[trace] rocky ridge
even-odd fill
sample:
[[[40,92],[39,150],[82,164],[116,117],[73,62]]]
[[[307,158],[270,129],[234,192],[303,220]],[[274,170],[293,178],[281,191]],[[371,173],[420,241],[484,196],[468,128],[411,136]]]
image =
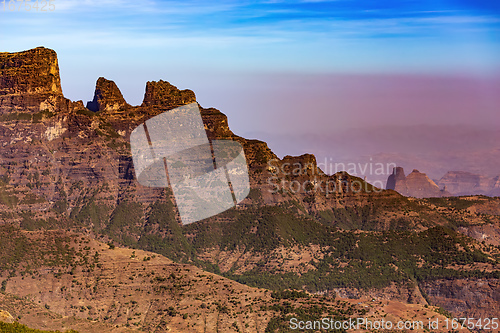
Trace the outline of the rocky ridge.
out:
[[[492,178],[468,172],[460,171],[448,171],[436,184],[441,188],[446,187],[446,190],[453,195],[457,196],[464,195],[475,195],[479,194],[491,196],[500,196],[500,175]]]
[[[43,47],[39,47],[34,49],[22,52],[14,53],[0,52],[0,114],[12,113],[14,111],[20,111],[24,113],[33,113],[45,110],[54,111],[66,111],[72,109],[72,103],[63,96],[60,80],[57,56],[55,51]]]
[[[386,189],[392,189],[403,195],[407,196],[420,198],[429,197],[457,196],[476,195],[485,195],[493,197],[500,195],[500,176],[494,177],[488,177],[463,171],[448,171],[442,178],[435,182],[427,177],[424,173],[414,170],[406,177],[402,167],[395,167],[392,174],[387,178]]]
[[[134,172],[128,144],[130,133],[137,126],[146,120],[169,109],[196,101],[196,95],[190,90],[181,90],[165,81],[147,82],[142,106],[131,106],[127,104],[115,82],[100,77],[96,83],[94,99],[86,104],[90,109],[84,107],[82,102],[72,102],[64,98],[59,85],[54,89],[44,89],[27,90],[18,96],[20,100],[11,104],[10,100],[4,99],[0,102],[6,121],[0,129],[0,133],[5,140],[3,154],[6,161],[3,171],[15,183],[19,182],[25,187],[30,182],[15,165],[28,163],[27,168],[49,168],[42,174],[38,173],[38,186],[25,189],[33,191],[48,201],[38,203],[40,210],[47,210],[56,202],[62,200],[67,201],[67,212],[71,212],[81,191],[74,191],[75,187],[90,188],[106,181],[112,194],[100,199],[102,204],[115,205],[118,197],[125,189],[141,202],[150,202],[162,198],[161,190],[141,187],[133,183]],[[352,204],[363,195],[359,189],[372,187],[358,179],[356,184],[358,191],[346,186],[351,178],[348,174],[324,175],[317,166],[313,155],[306,155],[280,160],[269,148],[265,142],[245,139],[234,134],[229,128],[226,116],[217,109],[200,107],[201,113],[209,139],[229,139],[239,141],[244,147],[251,174],[251,186],[258,188],[265,203],[278,204],[286,199],[273,189],[290,190],[290,184],[301,184],[312,176],[315,183],[332,185],[327,189],[324,185],[316,191],[311,191],[301,186],[293,193],[301,199],[307,198],[308,209],[315,211],[323,210],[330,203],[335,205],[346,196],[351,197],[347,204]],[[54,51],[42,48],[13,54],[4,54],[4,59],[19,59],[30,58],[32,62],[47,64],[43,66],[25,66],[23,61],[13,62],[22,69],[28,83],[16,89],[21,92],[24,86],[45,86],[43,75],[38,73],[38,68],[51,68],[54,73],[47,76],[58,76],[57,59]],[[3,80],[0,89],[5,90],[13,84]],[[4,66],[0,74],[14,72],[13,68]],[[65,101],[47,108],[46,101]],[[277,167],[277,173],[269,174],[271,164]],[[292,163],[296,172],[283,171]],[[67,195],[60,196],[62,189]]]
[[[101,76],[97,81],[93,100],[87,103],[87,109],[88,109],[94,112],[105,111],[116,111],[125,108],[129,106],[126,102],[116,84],[112,81],[106,79]]]
[[[498,202],[488,202],[492,207],[461,199],[457,210],[455,201],[429,201],[403,197],[394,191],[383,191],[343,172],[328,177],[318,169],[313,155],[289,156],[279,159],[269,148],[265,142],[240,138],[229,129],[226,116],[215,108],[200,108],[208,137],[238,140],[244,147],[250,174],[251,193],[237,208],[182,229],[170,190],[141,187],[135,180],[129,145],[130,132],[144,121],[171,108],[197,100],[192,91],[179,89],[165,81],[147,83],[144,101],[141,106],[128,106],[114,83],[100,78],[96,85],[98,112],[91,111],[79,103],[54,104],[54,109],[42,109],[44,98],[68,101],[56,91],[46,91],[42,94],[26,93],[15,104],[3,99],[0,107],[4,112],[0,128],[0,141],[3,163],[0,169],[0,224],[12,224],[26,230],[53,229],[72,229],[104,241],[161,253],[172,259],[196,264],[206,269],[227,274],[242,273],[231,277],[241,281],[243,274],[254,273],[247,282],[267,274],[298,272],[294,279],[313,274],[322,267],[339,267],[334,272],[359,273],[358,256],[353,240],[361,235],[372,236],[385,231],[390,236],[396,230],[419,232],[437,226],[447,226],[453,223],[480,225],[500,225],[495,213]],[[404,267],[397,267],[397,260],[380,266],[399,279]],[[27,85],[35,86],[38,79],[35,68],[20,66],[17,70],[29,72],[33,82]],[[330,251],[338,249],[353,251],[348,257],[335,259]],[[488,269],[495,271],[495,249],[484,255],[490,258]],[[408,294],[419,296],[417,292],[402,292],[395,296],[387,292],[386,300]],[[415,183],[428,180],[416,172]],[[51,50],[37,50],[36,55],[51,54]],[[8,54],[5,58],[26,57],[21,54]],[[370,277],[376,278],[382,275],[376,270]],[[447,306],[446,299],[441,299],[443,308]],[[322,278],[327,279],[331,272],[326,272]],[[351,285],[353,279],[341,282]],[[380,268],[372,263],[366,267]]]
[[[426,174],[422,173],[415,169],[407,176],[405,176],[403,167],[397,167],[393,169],[393,173],[388,177],[386,189],[394,190],[405,196],[420,198],[450,196],[450,194],[445,190],[438,187],[435,182],[428,178]]]
[[[146,90],[142,106],[152,107],[150,106],[160,107],[165,109],[169,109],[195,102],[196,102],[196,98],[194,93],[190,90],[180,90],[176,87],[165,81],[161,80],[157,82],[153,81],[146,84]]]

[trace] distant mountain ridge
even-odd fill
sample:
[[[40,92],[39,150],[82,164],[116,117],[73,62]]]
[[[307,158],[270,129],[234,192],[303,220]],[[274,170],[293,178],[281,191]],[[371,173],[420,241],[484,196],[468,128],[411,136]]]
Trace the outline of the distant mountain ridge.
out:
[[[443,190],[439,189],[435,182],[428,178],[426,174],[422,173],[415,169],[407,176],[405,176],[403,167],[396,167],[388,178],[386,188],[397,191],[399,193],[405,196],[409,196],[418,198],[450,196],[450,194]]]
[[[341,164],[348,165],[349,163],[365,165],[370,165],[378,163],[391,166],[388,171],[383,174],[368,172],[364,173],[359,170],[352,174],[363,179],[365,175],[370,183],[385,186],[388,177],[392,172],[392,167],[397,166],[403,167],[408,172],[417,169],[427,174],[429,178],[436,182],[449,171],[464,171],[493,178],[500,174],[500,131],[489,128],[477,128],[471,125],[417,125],[377,127],[347,128],[343,130],[335,130],[330,133],[296,133],[293,137],[283,133],[264,132],[252,133],[253,137],[257,137],[269,143],[278,156],[293,153],[297,154],[306,149],[315,154],[319,164],[326,160],[330,165]]]
[[[453,195],[457,196],[470,195],[475,195],[479,194],[491,196],[500,196],[500,175],[495,177],[487,177],[482,175],[461,171],[448,171],[437,183],[440,188],[444,188]]]
[[[422,173],[415,169],[407,176],[405,176],[403,167],[396,167],[388,178],[386,185],[386,189],[394,190],[405,196],[421,198],[457,196],[475,195],[500,196],[500,176],[490,178],[483,176],[462,171],[448,171],[439,181],[435,182]]]

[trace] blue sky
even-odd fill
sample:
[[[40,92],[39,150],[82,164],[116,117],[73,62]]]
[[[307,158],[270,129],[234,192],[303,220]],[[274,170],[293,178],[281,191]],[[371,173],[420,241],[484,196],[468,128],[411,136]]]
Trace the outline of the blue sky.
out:
[[[113,75],[117,81],[127,81],[124,69],[132,69],[130,74],[140,80],[160,74],[188,77],[196,73],[287,72],[313,73],[338,72],[371,73],[464,73],[484,75],[500,71],[500,6],[497,1],[449,0],[428,1],[394,0],[342,0],[330,1],[314,0],[292,1],[218,1],[90,0],[54,0],[55,10],[51,12],[0,11],[0,46],[3,51],[17,51],[41,45],[55,49],[59,54],[66,93],[76,99],[80,87],[73,81],[76,75],[85,80],[91,75]],[[125,89],[133,103],[139,103],[141,97]]]

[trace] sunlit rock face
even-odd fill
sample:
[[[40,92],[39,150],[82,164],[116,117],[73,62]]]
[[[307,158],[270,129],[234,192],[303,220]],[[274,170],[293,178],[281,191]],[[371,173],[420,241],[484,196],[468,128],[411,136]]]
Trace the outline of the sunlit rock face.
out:
[[[0,53],[0,113],[17,112],[33,113],[45,110],[53,111],[58,110],[67,110],[71,102],[64,98],[61,87],[57,55],[55,51],[41,47],[26,51],[14,53],[4,52]]]
[[[196,102],[196,97],[193,91],[189,90],[180,90],[176,87],[172,85],[168,82],[162,80],[156,81],[147,82],[146,86],[146,90],[142,106],[153,106],[165,108],[172,108],[191,103]]]
[[[87,103],[87,108],[92,111],[96,112],[101,111],[115,111],[126,108],[128,105],[125,100],[121,92],[117,86],[113,81],[100,77],[97,81],[93,100]]]

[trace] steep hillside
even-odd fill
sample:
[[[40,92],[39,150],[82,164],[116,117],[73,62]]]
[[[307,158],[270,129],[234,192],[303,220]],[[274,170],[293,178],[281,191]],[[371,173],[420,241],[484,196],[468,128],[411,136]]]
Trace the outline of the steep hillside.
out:
[[[459,311],[451,301],[461,293],[453,292],[446,297],[434,297],[433,289],[448,288],[447,281],[465,281],[481,292],[479,281],[489,281],[493,287],[500,277],[498,237],[500,201],[494,198],[476,197],[423,199],[407,198],[391,190],[382,190],[344,172],[326,176],[318,167],[314,155],[277,157],[263,141],[243,139],[230,131],[225,114],[213,108],[200,108],[208,138],[236,140],[243,145],[250,173],[250,194],[240,205],[214,217],[182,227],[170,188],[150,188],[139,185],[135,178],[129,143],[131,131],[145,120],[176,107],[197,101],[191,90],[180,90],[166,81],[148,82],[142,106],[128,106],[115,83],[101,77],[97,81],[94,99],[87,104],[65,100],[60,91],[56,52],[43,48],[17,53],[0,53],[0,147],[2,162],[0,169],[0,224],[25,230],[11,239],[4,234],[0,246],[3,256],[14,246],[20,253],[2,261],[0,274],[6,284],[3,291],[24,296],[32,292],[36,301],[64,315],[139,327],[163,327],[160,318],[167,318],[168,325],[205,325],[203,320],[219,325],[247,325],[261,331],[265,325],[249,313],[243,315],[244,299],[271,297],[268,293],[204,272],[200,268],[252,286],[277,290],[292,288],[333,296],[338,295],[425,305],[430,302],[461,314],[474,314],[480,305],[470,301]],[[32,236],[48,242],[55,234],[39,230],[64,230],[84,235],[89,245],[77,245],[74,240],[32,253],[24,245]],[[58,271],[30,271],[32,265],[48,265],[45,258],[53,258]],[[267,310],[259,315],[269,323],[278,312],[286,318],[289,309],[284,312]],[[107,257],[108,268],[99,267],[94,253]],[[241,302],[226,314],[222,300]],[[205,317],[193,315],[204,303],[208,312]],[[113,251],[102,244],[109,243],[130,248]],[[207,288],[202,302],[196,298],[204,283]],[[500,303],[494,294],[483,293],[494,305]],[[494,315],[497,307],[491,306],[480,313]],[[184,309],[172,317],[170,306]],[[111,274],[118,268],[123,269],[118,277]],[[183,299],[189,299],[190,307],[184,308]],[[147,253],[142,250],[164,255],[169,259]],[[147,309],[156,315],[147,317]],[[218,288],[223,282],[229,289]],[[229,293],[240,289],[240,294]]]
[[[439,308],[416,305],[406,305],[398,301],[376,301],[366,298],[356,300],[309,294],[297,291],[272,292],[268,290],[249,287],[214,274],[205,272],[191,265],[177,264],[160,255],[145,251],[121,248],[98,242],[82,235],[61,231],[29,232],[3,226],[0,230],[2,239],[10,239],[10,247],[16,249],[11,257],[6,251],[0,251],[0,259],[3,264],[2,289],[0,296],[0,311],[8,312],[10,317],[34,328],[43,329],[75,329],[81,332],[253,332],[288,332],[289,322],[292,317],[304,320],[318,320],[324,317],[330,317],[339,320],[362,317],[372,320],[423,320],[431,317],[445,320]]]

